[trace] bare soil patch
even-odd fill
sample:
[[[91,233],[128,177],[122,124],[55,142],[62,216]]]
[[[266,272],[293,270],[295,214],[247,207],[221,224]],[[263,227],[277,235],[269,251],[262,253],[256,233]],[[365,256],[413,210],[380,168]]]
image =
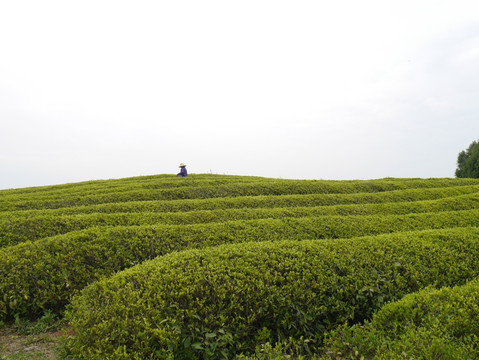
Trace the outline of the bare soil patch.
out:
[[[39,360],[53,360],[57,359],[60,344],[63,339],[68,336],[68,332],[66,330],[46,332],[37,334],[22,334],[7,326],[0,329],[0,360],[24,360],[28,359]]]

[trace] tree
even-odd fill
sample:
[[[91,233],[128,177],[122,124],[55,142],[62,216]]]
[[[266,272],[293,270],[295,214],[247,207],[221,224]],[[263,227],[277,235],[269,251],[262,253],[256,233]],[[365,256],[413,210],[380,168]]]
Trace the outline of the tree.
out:
[[[468,149],[459,153],[457,161],[457,168],[454,175],[458,178],[479,178],[479,141],[473,141],[468,148]]]

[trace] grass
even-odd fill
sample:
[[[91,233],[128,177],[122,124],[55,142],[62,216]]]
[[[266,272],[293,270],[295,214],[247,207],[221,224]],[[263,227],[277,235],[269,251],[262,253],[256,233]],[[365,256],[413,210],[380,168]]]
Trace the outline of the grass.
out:
[[[46,312],[41,318],[33,322],[18,318],[18,316],[13,323],[6,323],[0,322],[0,360],[55,360],[61,351],[63,340],[70,335],[68,327],[62,319],[58,319],[56,315]]]
[[[66,336],[65,331],[48,331],[43,333],[27,334],[18,333],[14,326],[4,326],[0,331],[0,360],[20,360],[25,359],[51,360],[56,359],[61,347],[62,338]]]

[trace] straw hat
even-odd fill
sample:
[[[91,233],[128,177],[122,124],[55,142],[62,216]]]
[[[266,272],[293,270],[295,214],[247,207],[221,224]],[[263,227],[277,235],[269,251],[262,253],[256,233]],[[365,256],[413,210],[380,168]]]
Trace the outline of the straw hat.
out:
[[[186,165],[184,163],[180,163],[179,167],[185,167]]]

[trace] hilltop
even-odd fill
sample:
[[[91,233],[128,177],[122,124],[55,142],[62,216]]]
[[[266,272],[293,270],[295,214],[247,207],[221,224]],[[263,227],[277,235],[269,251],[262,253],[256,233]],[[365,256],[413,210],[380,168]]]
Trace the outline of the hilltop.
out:
[[[375,330],[382,312],[401,308],[401,301],[420,301],[431,298],[431,288],[466,286],[468,294],[478,288],[468,284],[479,276],[479,179],[387,179],[338,181],[316,180],[288,180],[257,177],[193,174],[186,178],[159,175],[0,191],[0,320],[9,326],[15,319],[37,321],[47,316],[66,317],[70,336],[63,355],[78,359],[182,358],[186,359],[255,358],[294,355],[309,358],[338,358],[340,352],[371,358],[386,353],[380,347],[339,344],[325,335],[332,331],[360,342],[370,336],[356,330],[355,325],[368,324]],[[441,348],[457,357],[476,353],[476,342],[451,334]],[[434,329],[430,324],[421,328],[424,340]],[[395,349],[401,349],[404,340],[394,340]]]

